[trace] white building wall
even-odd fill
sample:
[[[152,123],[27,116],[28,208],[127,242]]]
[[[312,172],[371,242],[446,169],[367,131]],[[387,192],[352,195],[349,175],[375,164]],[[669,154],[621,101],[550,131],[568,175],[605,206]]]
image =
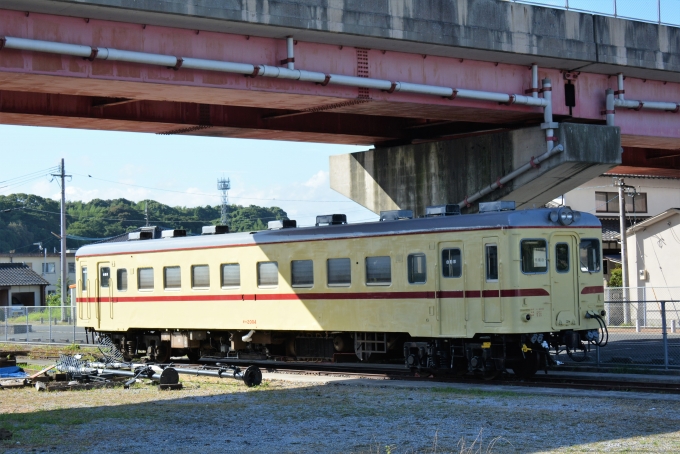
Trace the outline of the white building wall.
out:
[[[629,267],[629,285],[641,287],[680,287],[680,214],[676,214],[645,227],[641,228],[633,234],[629,232],[627,239]],[[648,294],[648,298],[660,299],[667,298],[666,294],[662,295]],[[640,279],[640,270],[647,270],[647,280]]]
[[[0,263],[21,263],[30,264],[32,270],[37,274],[41,276],[50,283],[46,288],[47,294],[56,292],[56,286],[57,282],[61,276],[61,264],[59,254],[48,254],[47,257],[34,255],[6,254],[0,255]],[[54,264],[54,273],[43,273],[42,271],[44,262],[48,264]],[[69,273],[68,276],[70,283],[75,283],[75,273]],[[67,256],[67,264],[71,263],[75,264],[75,256]]]
[[[642,178],[624,177],[624,184],[636,187],[638,192],[647,193],[647,213],[638,213],[642,216],[648,217],[655,216],[671,208],[680,207],[680,180],[676,179]],[[617,192],[619,188],[613,185],[614,178],[602,176],[590,181],[564,195],[564,204],[575,210],[592,213],[601,216],[617,216],[619,213],[609,213],[597,212],[595,192]]]

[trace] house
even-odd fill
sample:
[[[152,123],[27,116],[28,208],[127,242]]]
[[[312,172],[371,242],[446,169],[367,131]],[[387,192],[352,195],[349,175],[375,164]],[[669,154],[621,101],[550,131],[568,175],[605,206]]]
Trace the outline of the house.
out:
[[[44,253],[36,252],[34,253],[0,253],[0,264],[5,263],[23,263],[48,282],[46,289],[47,295],[57,292],[57,282],[61,276],[61,262],[60,253]],[[76,276],[75,275],[75,250],[68,250],[66,255],[68,270],[68,279],[70,283],[75,283]]]
[[[0,263],[0,307],[5,306],[44,306],[46,294],[45,288],[50,284],[26,265],[21,263]]]

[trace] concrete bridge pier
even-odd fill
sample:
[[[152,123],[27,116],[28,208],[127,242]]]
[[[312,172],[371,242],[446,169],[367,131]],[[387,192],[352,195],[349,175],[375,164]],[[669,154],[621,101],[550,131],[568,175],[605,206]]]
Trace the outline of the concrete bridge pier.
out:
[[[530,162],[546,151],[546,138],[544,130],[534,127],[458,138],[450,140],[374,149],[363,152],[332,156],[330,160],[330,178],[331,188],[376,213],[382,210],[409,209],[417,216],[424,215],[425,206],[460,202]],[[621,141],[619,127],[569,123],[561,123],[555,133],[563,150],[553,154],[549,158],[472,203],[467,212],[476,212],[478,202],[500,200],[515,200],[518,209],[539,206],[592,179],[621,163]]]

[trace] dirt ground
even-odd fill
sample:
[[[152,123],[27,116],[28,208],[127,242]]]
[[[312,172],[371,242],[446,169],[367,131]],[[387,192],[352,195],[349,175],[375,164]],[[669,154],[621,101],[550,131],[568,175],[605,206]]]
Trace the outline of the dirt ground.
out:
[[[662,395],[601,397],[585,391],[580,395],[540,395],[522,391],[463,389],[441,386],[421,388],[402,383],[398,386],[374,380],[369,384],[348,379],[330,382],[287,379],[265,380],[260,387],[250,388],[233,380],[181,376],[185,388],[180,391],[160,391],[150,384],[140,383],[127,390],[121,388],[46,393],[30,388],[0,390],[0,428],[13,432],[10,440],[0,441],[0,451],[11,453],[53,452],[82,453],[223,452],[447,453],[632,452],[680,452],[680,416],[677,399],[670,400]]]

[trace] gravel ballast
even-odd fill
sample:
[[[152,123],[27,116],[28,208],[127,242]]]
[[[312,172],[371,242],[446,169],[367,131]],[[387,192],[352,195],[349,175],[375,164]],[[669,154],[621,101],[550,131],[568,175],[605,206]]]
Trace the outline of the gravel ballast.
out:
[[[181,376],[185,388],[180,391],[161,391],[148,384],[136,384],[129,391],[122,388],[46,393],[30,388],[0,390],[0,428],[12,432],[11,439],[0,441],[0,451],[14,453],[47,452],[141,453],[158,452],[340,452],[369,453],[452,452],[456,453],[575,452],[680,452],[680,416],[677,399],[668,400],[666,396],[617,393],[603,397],[592,391],[542,394],[525,389],[516,391],[491,387],[482,389],[433,385],[421,386],[383,381],[306,379],[277,375],[268,377],[261,387],[248,388],[237,381]]]

